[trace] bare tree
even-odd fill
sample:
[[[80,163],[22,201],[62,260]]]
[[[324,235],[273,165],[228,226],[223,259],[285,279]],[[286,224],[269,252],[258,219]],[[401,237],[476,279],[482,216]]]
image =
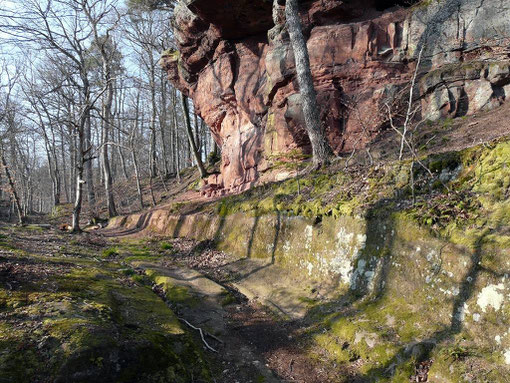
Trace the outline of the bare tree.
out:
[[[286,0],[285,9],[286,22],[295,59],[297,76],[302,102],[306,130],[311,143],[313,155],[313,167],[319,168],[329,163],[329,158],[331,154],[331,149],[328,144],[324,129],[321,125],[319,106],[317,102],[317,95],[314,87],[312,74],[310,66],[310,60],[305,38],[303,34],[299,13],[298,0]],[[278,12],[280,0],[274,0],[274,20],[276,24],[281,22],[281,17]]]
[[[109,133],[113,123],[112,109],[114,93],[114,78],[113,69],[116,50],[115,44],[111,35],[112,31],[116,28],[120,16],[116,14],[116,20],[104,29],[104,35],[100,36],[100,22],[115,11],[115,3],[108,3],[108,5],[98,5],[96,1],[92,5],[83,0],[82,5],[83,10],[86,15],[92,30],[95,45],[100,53],[101,63],[101,71],[104,94],[101,113],[102,121],[102,145],[101,154],[104,182],[107,206],[109,217],[111,218],[117,215],[117,211],[112,188],[113,184],[109,156]]]
[[[92,94],[87,57],[87,52],[93,33],[89,20],[85,14],[85,8],[92,6],[100,6],[101,2],[88,3],[88,0],[63,0],[56,2],[49,0],[42,1],[34,0],[27,0],[22,7],[13,9],[4,32],[12,36],[16,42],[36,47],[52,54],[46,57],[51,58],[54,67],[64,79],[79,95],[79,105],[75,118],[71,122],[77,138],[76,147],[76,193],[72,221],[72,232],[80,232],[80,216],[82,208],[84,177],[85,166],[93,159],[88,156],[92,149],[90,138],[91,112],[95,104],[106,90],[104,89],[96,95]],[[95,16],[100,19],[105,15],[101,13]],[[93,179],[89,178],[89,190],[92,190],[90,183]]]
[[[182,106],[186,127],[187,134],[190,146],[192,150],[193,155],[196,162],[197,168],[199,171],[201,178],[205,178],[207,176],[207,172],[203,164],[202,160],[201,155],[197,147],[194,136],[190,118],[189,111],[188,98],[181,92],[181,100]]]
[[[11,98],[14,87],[19,77],[19,68],[16,68],[16,73],[13,75],[10,74],[7,66],[3,63],[0,74],[7,77],[7,83],[0,86],[0,92],[5,88],[5,93],[0,95],[2,98],[2,103],[0,106],[0,123],[3,123],[7,125],[6,131],[9,132],[13,127],[15,110],[12,106]],[[20,200],[15,183],[10,171],[8,163],[7,164],[3,141],[4,139],[4,134],[0,138],[0,161],[9,184],[9,191],[12,197],[18,217],[19,224],[24,224],[25,216],[21,205]],[[10,132],[12,137],[13,132]]]

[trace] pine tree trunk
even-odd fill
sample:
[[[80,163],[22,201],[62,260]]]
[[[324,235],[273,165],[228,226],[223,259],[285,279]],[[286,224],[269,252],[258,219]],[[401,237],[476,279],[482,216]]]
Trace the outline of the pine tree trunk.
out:
[[[288,31],[290,36],[291,43],[294,53],[296,65],[297,77],[302,101],[303,109],[307,132],[312,146],[314,167],[318,168],[328,164],[331,150],[325,136],[325,133],[321,126],[320,115],[316,92],[314,87],[312,73],[310,67],[310,62],[309,55],[299,15],[298,0],[287,0],[285,11]],[[278,0],[274,0],[276,6]]]

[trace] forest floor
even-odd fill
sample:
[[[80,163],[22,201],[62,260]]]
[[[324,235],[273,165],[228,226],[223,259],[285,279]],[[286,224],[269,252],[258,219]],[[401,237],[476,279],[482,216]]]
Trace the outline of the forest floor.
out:
[[[136,239],[108,237],[98,233],[86,233],[76,236],[63,233],[52,227],[34,225],[23,227],[5,225],[0,228],[0,328],[0,366],[0,381],[53,382],[48,367],[58,365],[59,350],[71,347],[81,349],[87,346],[84,339],[77,336],[82,330],[102,337],[104,331],[114,331],[124,337],[115,316],[109,314],[116,307],[108,307],[108,302],[82,295],[84,291],[95,290],[98,280],[105,281],[105,287],[124,296],[146,294],[143,299],[122,300],[122,311],[155,310],[154,298],[169,305],[168,320],[173,323],[173,312],[180,319],[182,327],[194,337],[195,343],[202,348],[214,383],[284,382],[323,383],[344,381],[349,373],[323,361],[310,359],[305,350],[308,346],[304,323],[282,318],[255,301],[251,301],[237,291],[234,285],[221,283],[225,276],[221,274],[221,267],[228,258],[225,254],[190,240],[156,238]],[[87,370],[91,380],[95,375],[90,370],[107,363],[107,358],[98,357],[91,360]],[[208,350],[199,333],[187,324],[202,329],[213,336],[205,335],[206,343],[218,352]],[[139,322],[122,325],[134,327],[143,326]],[[96,323],[103,323],[103,328],[97,328]],[[72,321],[64,326],[64,319]],[[64,353],[60,357],[70,357]]]

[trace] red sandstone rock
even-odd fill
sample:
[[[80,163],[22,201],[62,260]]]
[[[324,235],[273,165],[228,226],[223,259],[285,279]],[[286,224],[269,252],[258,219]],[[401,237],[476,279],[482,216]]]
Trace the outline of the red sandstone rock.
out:
[[[387,114],[384,106],[402,86],[408,83],[414,69],[418,49],[424,46],[423,76],[420,86],[424,117],[432,119],[473,113],[480,109],[494,107],[503,101],[510,84],[510,65],[491,66],[487,64],[471,66],[462,64],[467,60],[474,61],[501,60],[508,52],[500,48],[493,31],[510,32],[510,27],[506,21],[510,14],[497,0],[488,0],[479,10],[468,0],[450,0],[410,9],[396,7],[384,10],[381,5],[397,2],[368,0],[349,2],[337,0],[302,1],[301,14],[307,36],[312,70],[321,108],[321,118],[332,148],[338,153],[360,148],[374,139],[386,122]],[[305,132],[300,97],[295,76],[294,58],[286,32],[276,28],[272,30],[271,1],[185,0],[176,7],[176,36],[180,53],[169,52],[163,55],[162,64],[173,84],[192,98],[197,111],[211,128],[214,138],[222,149],[221,176],[213,175],[207,181],[206,195],[243,190],[261,178],[261,173],[269,169],[272,161],[310,152],[310,144]],[[470,20],[464,32],[459,31],[461,20]],[[277,173],[267,172],[269,178],[279,178]]]

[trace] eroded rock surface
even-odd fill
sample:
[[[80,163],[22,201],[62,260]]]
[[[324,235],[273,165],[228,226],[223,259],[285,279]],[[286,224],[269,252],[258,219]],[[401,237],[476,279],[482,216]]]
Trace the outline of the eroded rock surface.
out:
[[[425,119],[462,116],[498,106],[505,100],[510,84],[509,40],[510,32],[510,7],[500,0],[452,0],[419,2],[411,7],[400,6],[398,1],[361,1],[317,0],[301,2],[301,11],[322,118],[330,143],[335,152],[347,152],[366,145],[387,125],[387,111],[385,105],[408,84],[416,66],[418,54],[423,49],[423,59],[420,64],[420,95]],[[282,27],[273,27],[271,1],[182,0],[176,8],[175,33],[179,51],[163,53],[162,64],[173,83],[192,98],[197,111],[210,127],[215,139],[222,149],[221,174],[212,176],[207,180],[209,194],[243,190],[260,180],[274,180],[287,176],[270,170],[275,162],[297,158],[310,153],[310,144],[305,131],[296,79],[293,54],[287,33]]]

